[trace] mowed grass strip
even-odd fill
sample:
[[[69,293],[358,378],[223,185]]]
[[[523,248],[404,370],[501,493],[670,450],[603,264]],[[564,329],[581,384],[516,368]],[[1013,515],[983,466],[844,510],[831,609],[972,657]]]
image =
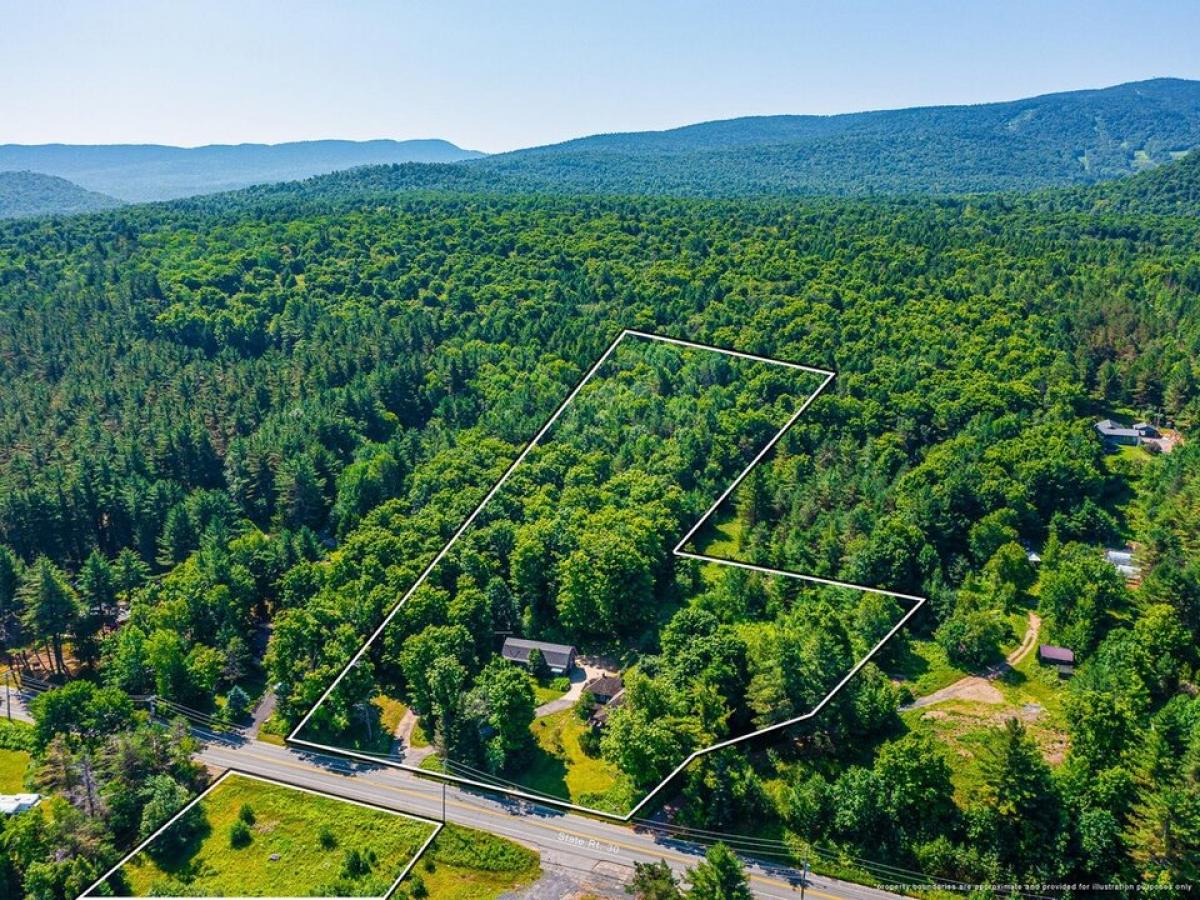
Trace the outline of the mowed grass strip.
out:
[[[432,832],[435,826],[406,817],[231,774],[197,805],[199,825],[181,847],[170,833],[177,823],[119,870],[130,896],[147,896],[165,891],[196,896],[382,896]],[[236,847],[230,833],[245,804],[253,811],[249,843]],[[368,863],[348,866],[347,857],[354,851]]]

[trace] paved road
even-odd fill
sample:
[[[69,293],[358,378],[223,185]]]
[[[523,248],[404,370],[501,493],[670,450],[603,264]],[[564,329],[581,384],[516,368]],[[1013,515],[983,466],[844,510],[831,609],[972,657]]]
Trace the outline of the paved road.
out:
[[[552,873],[584,871],[612,879],[631,874],[633,862],[664,859],[678,871],[696,863],[704,849],[694,844],[551,808],[447,786],[445,790],[446,820],[510,838],[541,852],[544,869]],[[350,799],[355,799],[435,819],[442,819],[443,786],[396,768],[379,766],[252,741],[214,736],[199,752],[198,760],[215,769],[232,768]],[[750,864],[752,886],[756,896],[771,898],[792,898],[800,896],[795,870],[761,863]],[[824,900],[883,900],[897,895],[816,875],[810,877],[806,895]]]

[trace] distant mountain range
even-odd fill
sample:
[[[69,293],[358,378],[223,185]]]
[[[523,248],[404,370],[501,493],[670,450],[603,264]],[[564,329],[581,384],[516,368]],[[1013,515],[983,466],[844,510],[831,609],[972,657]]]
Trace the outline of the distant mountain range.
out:
[[[443,141],[316,141],[274,145],[216,145],[191,149],[151,145],[73,146],[0,146],[0,169],[27,170],[66,178],[82,188],[130,202],[176,198],[339,173],[303,189],[333,194],[407,189],[696,196],[781,196],[943,194],[1013,191],[1088,184],[1140,172],[1179,158],[1200,145],[1200,81],[1157,79],[1107,88],[1054,94],[1003,103],[915,108],[828,116],[771,116],[709,122],[666,131],[599,135],[487,157]]]
[[[25,171],[0,172],[0,218],[9,218],[50,214],[69,214],[99,211],[120,205],[120,201],[106,195],[86,190],[63,178]]]
[[[509,179],[523,189],[609,193],[640,193],[709,196],[942,193],[1018,190],[1092,182],[1126,175],[1171,160],[1200,145],[1200,81],[1157,79],[1102,89],[1052,94],[1004,103],[916,108],[829,116],[782,116],[743,118],[699,124],[667,131],[601,135],[489,157],[470,165]]]
[[[82,188],[130,202],[165,200],[235,189],[257,184],[295,180],[360,166],[411,162],[434,163],[471,159],[482,155],[442,140],[366,141],[319,140],[269,145],[257,144],[219,145],[185,148],[157,145],[0,145],[0,170],[23,170],[66,178]]]

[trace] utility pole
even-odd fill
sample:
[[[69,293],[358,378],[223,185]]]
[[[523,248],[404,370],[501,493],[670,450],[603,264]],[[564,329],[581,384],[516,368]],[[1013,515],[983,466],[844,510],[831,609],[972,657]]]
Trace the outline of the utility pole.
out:
[[[10,673],[7,669],[5,672],[5,702],[7,717],[11,722],[12,716],[10,684]]]
[[[804,900],[808,876],[810,871],[807,856],[805,856],[802,861],[801,886],[801,900]]]
[[[447,760],[447,750],[444,737],[440,749],[440,753],[442,764],[442,824],[446,825],[446,804],[447,784],[446,777],[448,773]]]

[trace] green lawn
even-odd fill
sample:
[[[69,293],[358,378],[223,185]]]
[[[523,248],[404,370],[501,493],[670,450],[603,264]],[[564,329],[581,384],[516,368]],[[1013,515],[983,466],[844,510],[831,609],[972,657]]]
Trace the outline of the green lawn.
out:
[[[696,552],[722,559],[737,559],[737,553],[741,546],[743,527],[742,521],[730,512],[722,509],[705,527],[702,534],[695,539],[695,546],[699,548]]]
[[[532,729],[537,746],[530,762],[524,769],[510,777],[514,781],[536,792],[588,805],[595,805],[620,784],[620,775],[616,767],[602,759],[586,756],[579,744],[579,737],[589,726],[578,718],[573,710],[568,709],[533,721]]]
[[[539,858],[536,853],[510,841],[490,834],[449,824],[444,828],[413,872],[424,884],[430,897],[439,900],[490,900],[529,885],[540,876]],[[410,893],[414,878],[411,874],[397,894],[397,898]]]
[[[883,667],[887,674],[907,685],[915,698],[924,696],[949,685],[968,674],[951,663],[940,645],[930,640],[913,639],[897,642],[897,652],[883,656],[886,661]]]
[[[164,892],[202,896],[238,895],[249,896],[382,896],[432,832],[433,825],[386,812],[232,774],[223,781],[196,806],[199,813],[193,835],[177,849],[162,844],[181,823],[177,823],[146,850],[134,857],[118,873],[126,882],[128,896],[145,896]],[[231,847],[230,830],[244,804],[249,804],[254,814],[250,844],[239,849]],[[368,872],[352,878],[343,872],[345,856],[352,849],[374,857]],[[324,826],[332,837],[332,845],[323,846],[319,836]]]
[[[0,793],[21,793],[25,791],[24,776],[31,758],[29,752],[17,750],[0,749]]]
[[[561,679],[550,679],[544,685],[531,677],[531,682],[534,690],[535,698],[535,703],[539,706],[543,704],[561,698],[569,689],[569,681],[568,687],[560,689],[554,686],[555,681],[561,681]]]
[[[1035,653],[1031,653],[1006,676],[992,682],[1003,697],[1002,704],[955,700],[901,713],[902,720],[909,729],[928,734],[940,745],[946,748],[951,763],[956,799],[964,806],[977,796],[981,781],[980,761],[988,743],[997,737],[1006,720],[1013,717],[1020,719],[1048,762],[1054,767],[1061,763],[1068,749],[1068,735],[1063,706],[1063,683],[1055,671],[1039,664]]]

